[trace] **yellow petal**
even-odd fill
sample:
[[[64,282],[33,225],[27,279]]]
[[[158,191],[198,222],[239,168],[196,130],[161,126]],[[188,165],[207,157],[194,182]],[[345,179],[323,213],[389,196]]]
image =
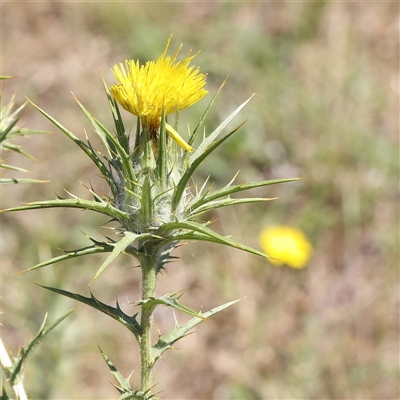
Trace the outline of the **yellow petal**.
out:
[[[182,147],[189,152],[193,152],[194,150],[194,148],[187,143],[179,134],[173,127],[168,124],[166,124],[165,127],[166,127],[166,131],[171,137],[176,142]]]

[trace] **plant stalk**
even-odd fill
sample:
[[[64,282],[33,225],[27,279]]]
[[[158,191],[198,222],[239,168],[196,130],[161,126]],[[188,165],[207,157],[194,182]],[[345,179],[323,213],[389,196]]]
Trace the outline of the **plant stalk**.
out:
[[[151,387],[152,374],[152,370],[154,366],[154,361],[151,354],[152,346],[152,335],[153,313],[153,308],[147,309],[146,304],[142,304],[141,321],[142,332],[139,343],[140,347],[141,365],[141,391],[144,392],[148,391]],[[141,260],[142,278],[142,301],[144,301],[154,294],[156,283],[156,265],[152,257],[146,257],[146,260]]]

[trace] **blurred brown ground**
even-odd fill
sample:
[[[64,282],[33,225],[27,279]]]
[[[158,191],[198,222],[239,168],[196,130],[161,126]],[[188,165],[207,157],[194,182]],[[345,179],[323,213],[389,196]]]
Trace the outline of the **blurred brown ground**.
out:
[[[207,73],[211,96],[226,76],[230,77],[207,123],[208,132],[253,93],[258,93],[235,122],[249,119],[241,132],[203,166],[196,177],[201,184],[209,173],[217,186],[225,184],[240,169],[239,181],[298,176],[308,177],[303,182],[254,191],[255,196],[279,196],[279,200],[258,206],[231,208],[209,216],[217,218],[213,228],[257,248],[258,232],[268,224],[287,224],[304,230],[316,250],[308,268],[300,271],[273,267],[260,258],[212,245],[192,244],[179,248],[180,261],[170,265],[160,279],[158,294],[184,289],[183,303],[203,311],[236,298],[243,298],[239,304],[198,327],[195,333],[178,343],[179,350],[166,353],[154,375],[163,399],[399,399],[399,217],[398,213],[399,167],[399,3],[381,2],[128,2],[18,2],[2,3],[2,74],[19,76],[1,84],[5,102],[16,89],[19,104],[28,97],[80,137],[93,136],[70,91],[108,127],[112,127],[100,75],[112,83],[111,66],[128,58],[156,59],[172,32],[171,54],[182,41],[183,52],[202,49],[194,63]],[[60,253],[59,248],[72,249],[89,245],[81,231],[100,240],[107,231],[99,228],[105,221],[95,215],[72,210],[44,210],[2,216],[2,337],[13,353],[36,332],[46,311],[52,321],[75,304],[33,285],[38,283],[88,294],[87,286],[103,257],[93,257],[64,263],[21,276],[11,275]],[[126,377],[135,368],[132,383],[137,382],[139,364],[136,342],[115,322],[82,305],[38,349],[28,369],[25,386],[34,399],[117,399],[111,376],[97,349],[98,344]],[[64,189],[88,199],[90,195],[80,182],[106,194],[107,190],[88,159],[30,105],[19,123],[30,128],[51,130],[55,133],[16,141],[37,158],[35,162],[15,156],[10,160],[30,170],[30,177],[52,180],[49,184],[2,187],[2,208],[64,194]],[[131,259],[123,258],[109,268],[93,287],[94,295],[113,304],[117,295],[126,312],[135,312],[129,304],[138,299],[139,271],[131,268]],[[207,103],[207,99],[182,113],[181,128],[188,122],[193,127]],[[163,333],[173,325],[173,313],[169,308],[158,309],[155,323]],[[125,125],[134,127],[134,119],[124,113]]]

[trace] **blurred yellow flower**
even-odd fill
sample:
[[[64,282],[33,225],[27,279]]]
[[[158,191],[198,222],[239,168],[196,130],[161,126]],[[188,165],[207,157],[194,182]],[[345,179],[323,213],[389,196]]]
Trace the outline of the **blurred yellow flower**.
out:
[[[144,65],[140,65],[138,60],[126,60],[126,70],[122,63],[114,66],[113,72],[119,83],[110,86],[110,92],[123,108],[140,118],[142,122],[149,130],[152,137],[156,136],[160,124],[163,107],[166,115],[182,110],[192,105],[204,97],[209,92],[204,88],[206,75],[199,72],[199,68],[195,69],[188,65],[197,54],[191,56],[191,50],[182,61],[175,61],[182,47],[182,43],[172,58],[166,55],[170,41],[170,37],[162,54],[156,61],[149,61]],[[192,147],[188,145],[172,127],[167,124],[166,129],[169,135],[180,145],[188,151],[193,151]]]
[[[280,266],[285,264],[293,268],[302,268],[306,267],[313,251],[312,246],[303,233],[299,230],[285,226],[276,226],[264,229],[260,234],[260,243],[265,253],[271,257],[270,261],[275,265]]]

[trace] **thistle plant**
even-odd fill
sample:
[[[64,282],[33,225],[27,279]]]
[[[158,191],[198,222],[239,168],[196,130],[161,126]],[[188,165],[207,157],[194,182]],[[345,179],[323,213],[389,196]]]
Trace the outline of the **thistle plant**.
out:
[[[120,394],[120,399],[154,399],[152,373],[156,363],[165,352],[197,325],[237,302],[233,301],[204,312],[196,312],[180,302],[181,291],[159,295],[155,294],[157,277],[169,261],[175,258],[172,251],[183,241],[204,241],[228,246],[263,257],[269,257],[264,253],[216,232],[210,228],[211,221],[202,221],[199,217],[211,210],[238,204],[268,201],[272,198],[231,198],[232,195],[251,189],[295,180],[283,179],[235,184],[236,175],[223,188],[215,189],[208,179],[200,185],[194,183],[193,176],[199,165],[238,130],[243,124],[223,135],[224,129],[251,99],[244,102],[210,133],[204,131],[204,122],[225,82],[221,86],[208,105],[198,123],[185,141],[178,126],[179,113],[204,97],[208,93],[205,88],[206,76],[190,64],[197,54],[188,53],[180,62],[178,58],[182,45],[172,57],[167,55],[170,39],[158,60],[139,65],[139,61],[127,60],[125,64],[115,65],[113,71],[117,82],[109,86],[103,81],[114,123],[114,130],[109,130],[76,99],[79,106],[103,144],[102,152],[92,146],[89,140],[85,142],[36,105],[35,107],[81,149],[95,165],[109,186],[109,196],[101,196],[92,188],[88,189],[93,199],[89,200],[73,196],[31,203],[5,211],[13,211],[60,207],[78,208],[102,214],[114,222],[115,238],[102,241],[91,238],[91,245],[64,254],[29,268],[30,271],[65,260],[100,253],[110,253],[98,269],[89,285],[93,284],[107,267],[122,253],[132,256],[132,265],[140,264],[141,276],[141,298],[133,304],[140,309],[140,313],[129,315],[122,311],[117,301],[115,306],[101,302],[91,293],[88,297],[58,288],[46,287],[47,289],[86,304],[118,321],[129,330],[139,346],[141,366],[140,387],[132,388],[129,379],[122,376],[106,354],[101,353],[116,380],[115,386]],[[157,306],[167,306],[190,315],[191,319],[180,326],[177,322],[169,333],[159,336],[156,342],[152,344],[153,315]],[[119,106],[138,117],[134,138],[130,136],[122,119]],[[174,125],[169,124],[170,114],[175,116]]]

